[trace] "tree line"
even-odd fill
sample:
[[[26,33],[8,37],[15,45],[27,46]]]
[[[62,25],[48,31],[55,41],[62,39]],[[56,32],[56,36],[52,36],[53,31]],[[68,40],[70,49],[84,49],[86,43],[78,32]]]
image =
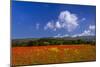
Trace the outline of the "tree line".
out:
[[[75,45],[80,44],[78,45],[82,44],[86,44],[95,45],[95,41],[87,41],[80,39],[75,40],[71,40],[57,39],[47,39],[43,38],[45,39],[32,40],[31,40],[27,42],[23,42],[17,41],[13,42],[12,40],[12,45],[13,47],[22,46],[42,46],[55,45],[73,45],[74,44]]]

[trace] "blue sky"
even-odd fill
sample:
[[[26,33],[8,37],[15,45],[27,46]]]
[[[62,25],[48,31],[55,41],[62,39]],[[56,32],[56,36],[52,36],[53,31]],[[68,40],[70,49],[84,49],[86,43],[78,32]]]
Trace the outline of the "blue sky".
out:
[[[96,7],[94,6],[88,6],[76,5],[60,4],[50,4],[46,3],[30,2],[25,2],[17,1],[13,1],[12,4],[12,24],[11,22],[12,26],[12,38],[32,38],[49,37],[58,37],[71,36],[73,37],[78,36],[82,36],[95,35],[95,29],[96,25],[95,27],[96,19]]]

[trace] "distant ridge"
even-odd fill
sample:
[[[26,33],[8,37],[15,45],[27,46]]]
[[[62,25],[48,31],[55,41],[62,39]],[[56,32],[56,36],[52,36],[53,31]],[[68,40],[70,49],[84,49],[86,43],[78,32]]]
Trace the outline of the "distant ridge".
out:
[[[70,40],[76,40],[81,39],[87,41],[95,41],[96,40],[96,36],[81,36],[73,37],[67,36],[69,37],[51,37],[39,38],[29,38],[17,39],[12,39],[12,41],[24,41],[22,42],[32,41],[40,39],[57,39]]]

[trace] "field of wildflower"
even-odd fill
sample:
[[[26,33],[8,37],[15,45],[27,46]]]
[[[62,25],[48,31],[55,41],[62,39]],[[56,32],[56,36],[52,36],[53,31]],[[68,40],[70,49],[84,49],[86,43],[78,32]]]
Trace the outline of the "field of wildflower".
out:
[[[96,59],[96,47],[93,45],[92,45],[84,44],[86,45],[82,44],[80,45],[62,45],[46,46],[40,46],[24,47],[13,47],[12,50],[12,57],[11,62],[12,60],[12,65],[16,66],[19,65],[31,65],[44,64],[59,63],[74,62],[89,61],[95,61]]]

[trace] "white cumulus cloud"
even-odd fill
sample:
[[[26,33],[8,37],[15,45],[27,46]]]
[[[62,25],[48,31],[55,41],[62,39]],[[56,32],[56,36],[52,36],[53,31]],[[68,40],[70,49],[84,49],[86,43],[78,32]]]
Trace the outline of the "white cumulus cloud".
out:
[[[93,34],[90,30],[86,30],[82,33],[78,35],[81,36],[86,36],[93,35]]]
[[[91,36],[95,35],[95,25],[89,25],[88,28],[81,33],[77,34],[70,35],[68,34],[63,34],[65,35],[57,34],[55,37],[54,35],[55,39],[57,37],[63,38],[61,37],[71,37],[84,36]]]
[[[54,36],[56,38],[61,36],[61,34],[56,34],[58,35]]]
[[[76,14],[70,12],[66,10],[67,11],[62,11],[59,16],[59,21],[63,23],[62,24],[63,28],[67,29],[69,33],[70,32],[73,31],[78,25],[78,16],[77,18]]]
[[[56,31],[58,29],[64,29],[68,31],[69,32],[71,32],[76,29],[79,24],[78,23],[78,16],[76,14],[72,13],[71,12],[66,10],[67,11],[63,11],[59,14],[58,19],[56,22],[52,23],[53,22],[48,22],[44,28],[45,30],[48,29],[52,29]]]
[[[89,28],[91,30],[95,30],[95,25],[90,25]]]
[[[64,35],[58,34],[55,36],[54,35],[55,38],[60,37],[58,38],[67,37],[70,35],[66,34]]]
[[[55,25],[53,21],[49,21],[44,28],[44,30],[51,29],[54,31],[56,31]]]
[[[55,28],[60,28],[58,29],[62,28],[62,27],[59,21],[57,21],[55,25]]]
[[[78,34],[72,35],[72,37],[83,36],[88,36],[95,35],[95,25],[89,25],[88,29],[83,31],[82,33]]]

